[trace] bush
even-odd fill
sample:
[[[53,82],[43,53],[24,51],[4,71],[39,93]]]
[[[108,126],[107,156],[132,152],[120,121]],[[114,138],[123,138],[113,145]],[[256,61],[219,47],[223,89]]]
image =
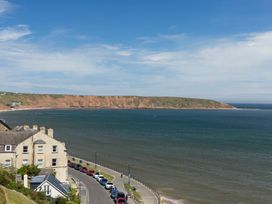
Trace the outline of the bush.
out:
[[[0,169],[0,184],[6,187],[15,180],[14,174],[13,176],[12,174],[5,170]]]

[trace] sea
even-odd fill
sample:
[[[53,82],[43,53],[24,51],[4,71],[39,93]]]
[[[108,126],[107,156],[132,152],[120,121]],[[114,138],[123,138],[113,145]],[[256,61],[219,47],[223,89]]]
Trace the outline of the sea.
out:
[[[101,109],[77,109],[37,110],[4,112],[0,113],[0,117],[12,126],[27,124],[32,125],[36,124],[54,129],[55,138],[65,142],[69,154],[93,161],[96,153],[98,163],[127,174],[129,165],[132,176],[149,186],[158,193],[167,197],[180,200],[180,203],[193,204],[272,204],[272,105],[250,104],[233,104],[239,109],[233,110],[123,110]]]

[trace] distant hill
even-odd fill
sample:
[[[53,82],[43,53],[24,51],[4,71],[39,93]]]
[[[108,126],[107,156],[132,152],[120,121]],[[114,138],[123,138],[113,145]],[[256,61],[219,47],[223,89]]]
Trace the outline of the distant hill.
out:
[[[33,94],[4,92],[0,92],[0,109],[5,110],[3,109],[18,108],[18,109],[25,108],[100,108],[123,109],[233,109],[234,107],[230,105],[212,100],[204,99],[187,98],[175,97],[153,97],[131,96],[94,96],[72,95],[65,95],[43,94]]]

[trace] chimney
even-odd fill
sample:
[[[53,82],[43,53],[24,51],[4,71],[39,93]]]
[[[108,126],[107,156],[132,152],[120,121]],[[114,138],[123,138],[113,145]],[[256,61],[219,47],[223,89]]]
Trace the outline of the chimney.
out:
[[[38,125],[33,125],[33,130],[38,130]]]
[[[28,175],[26,174],[24,174],[23,179],[24,186],[25,188],[29,188],[28,185]]]
[[[28,125],[24,125],[23,128],[24,130],[28,130],[29,128],[29,126]]]
[[[47,135],[53,138],[53,134],[54,132],[52,128],[49,128],[47,131]]]
[[[40,132],[44,134],[45,134],[45,129],[46,131],[45,127],[40,127]]]

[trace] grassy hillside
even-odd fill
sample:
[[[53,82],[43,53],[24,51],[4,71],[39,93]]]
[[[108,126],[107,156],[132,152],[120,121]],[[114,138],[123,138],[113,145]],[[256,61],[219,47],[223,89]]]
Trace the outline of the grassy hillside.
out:
[[[22,194],[13,190],[8,189],[2,186],[0,186],[0,204],[35,204],[35,202],[31,200]]]
[[[123,108],[132,109],[141,108],[166,109],[226,109],[233,108],[232,106],[212,100],[175,97],[152,97],[130,96],[93,96],[71,95],[61,95],[39,94],[26,94],[16,93],[0,92],[0,109],[7,109],[11,107],[32,108],[39,108],[43,107],[52,108],[68,108],[72,107],[77,108]]]

